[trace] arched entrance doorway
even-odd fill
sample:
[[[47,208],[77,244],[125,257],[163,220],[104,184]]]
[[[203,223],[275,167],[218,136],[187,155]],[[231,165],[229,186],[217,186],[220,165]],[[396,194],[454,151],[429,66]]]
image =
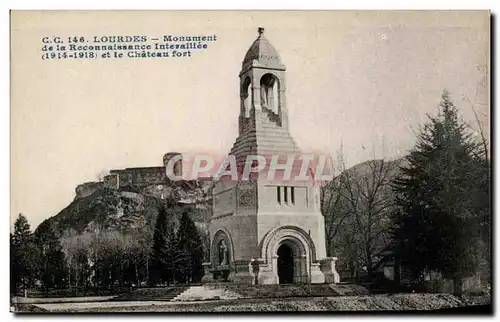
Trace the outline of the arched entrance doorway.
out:
[[[309,281],[310,269],[310,263],[316,262],[316,251],[311,237],[301,228],[294,226],[281,226],[273,229],[266,234],[262,241],[261,257],[268,266],[259,273],[260,278],[264,284],[306,283]]]
[[[293,251],[291,247],[286,244],[282,244],[278,249],[277,256],[278,254],[278,275],[280,284],[290,284],[294,282],[294,260]]]
[[[304,283],[307,279],[307,257],[304,246],[300,241],[292,237],[289,237],[282,240],[278,245],[276,252],[277,262],[275,267],[277,274],[279,284]]]

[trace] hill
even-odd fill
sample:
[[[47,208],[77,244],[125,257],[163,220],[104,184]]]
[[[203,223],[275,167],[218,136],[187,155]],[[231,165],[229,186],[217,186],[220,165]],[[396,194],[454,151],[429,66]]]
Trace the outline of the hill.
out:
[[[107,188],[98,183],[87,183],[80,185],[76,188],[76,197],[69,205],[54,216],[47,219],[38,227],[51,226],[59,237],[79,238],[85,234],[91,234],[97,232],[111,232],[125,235],[130,234],[143,234],[150,235],[153,230],[158,212],[165,199],[171,197],[178,202],[179,209],[189,208],[193,221],[201,228],[205,228],[211,216],[211,183],[204,181],[182,181],[178,182],[168,182],[162,190],[162,195],[155,194],[150,186],[138,187],[125,187],[117,190]],[[175,223],[180,218],[174,218]],[[183,211],[179,211],[179,217]]]

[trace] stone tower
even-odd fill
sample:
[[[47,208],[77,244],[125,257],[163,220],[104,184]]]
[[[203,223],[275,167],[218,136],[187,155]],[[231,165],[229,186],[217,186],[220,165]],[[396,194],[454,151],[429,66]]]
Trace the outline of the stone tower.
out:
[[[297,182],[281,180],[277,181],[269,181],[264,171],[246,180],[221,180],[216,183],[213,190],[213,216],[209,224],[210,244],[210,262],[204,264],[205,270],[204,283],[216,280],[226,280],[237,283],[262,284],[295,283],[338,283],[338,275],[335,270],[335,258],[326,258],[324,220],[320,211],[319,188],[312,180]],[[274,156],[278,155],[281,160],[287,160],[289,155],[300,155],[300,150],[289,132],[286,98],[286,68],[276,50],[264,35],[264,28],[258,28],[258,37],[249,48],[244,58],[239,76],[241,100],[239,122],[239,134],[229,154],[235,156],[238,166],[242,167],[248,155]]]
[[[182,177],[183,173],[182,164],[182,154],[177,152],[169,152],[164,155],[163,160],[164,167],[168,170],[166,170],[166,172],[169,176],[168,171],[172,171],[172,175],[178,177]],[[167,169],[167,164],[168,166],[169,161],[174,159],[175,157],[175,160],[171,162],[175,162],[172,167],[172,169]]]

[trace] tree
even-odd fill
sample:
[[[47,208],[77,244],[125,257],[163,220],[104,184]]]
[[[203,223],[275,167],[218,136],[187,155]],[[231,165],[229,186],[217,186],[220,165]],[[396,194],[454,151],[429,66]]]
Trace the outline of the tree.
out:
[[[151,265],[150,283],[155,284],[166,282],[168,284],[175,281],[176,267],[182,259],[182,257],[178,250],[175,232],[174,222],[175,212],[178,211],[175,201],[167,198],[165,206],[162,206],[157,217],[153,238]]]
[[[338,176],[321,187],[320,194],[321,206],[321,212],[325,219],[326,247],[328,257],[329,256],[335,256],[337,251],[335,246],[337,245],[336,238],[348,216],[351,214],[348,208],[343,205],[342,192],[344,188],[345,181],[342,175],[346,169],[341,147],[341,151],[338,156],[340,176]]]
[[[356,235],[358,236],[357,241],[359,247],[361,263],[366,267],[368,278],[371,282],[373,275],[373,269],[383,257],[387,246],[389,244],[388,233],[391,226],[390,214],[390,210],[393,205],[393,198],[389,191],[390,187],[391,172],[394,168],[394,163],[382,160],[371,160],[367,162],[367,172],[365,176],[359,177],[346,173],[344,195],[353,216]]]
[[[322,212],[325,217],[325,224],[328,256],[339,255],[343,260],[345,268],[349,270],[351,277],[354,277],[358,268],[365,267],[369,278],[371,281],[374,268],[382,258],[389,242],[390,212],[394,198],[389,184],[398,161],[389,162],[382,159],[368,161],[346,170],[342,154],[339,158],[341,173],[322,189]]]
[[[476,107],[489,106],[488,97],[488,73],[489,69],[487,65],[479,65],[475,68],[483,74],[477,84],[475,94],[472,101],[467,95],[463,95],[463,99],[467,101],[471,107],[473,113],[475,118],[475,122],[476,126],[469,124],[467,125],[474,131],[478,131],[478,135],[480,136],[481,144],[485,154],[485,159],[488,163],[489,151],[489,143],[485,131],[483,122],[480,121],[480,116]],[[487,116],[486,112],[483,116]]]
[[[24,215],[20,214],[19,215],[14,224],[14,233],[10,235],[11,259],[11,292],[14,292],[20,288],[24,291],[25,296],[26,296],[28,288],[33,287],[38,276],[38,255],[28,221]]]
[[[407,263],[413,274],[414,279],[420,280],[426,272],[435,271],[441,273],[444,277],[453,279],[458,287],[462,279],[476,270],[478,260],[475,256],[479,247],[478,213],[489,212],[489,193],[485,178],[488,172],[485,152],[478,143],[472,140],[465,124],[459,120],[456,109],[447,91],[443,91],[438,117],[429,117],[429,123],[425,124],[418,137],[416,147],[407,158],[408,165],[401,168],[401,175],[393,181],[393,189],[398,195],[396,202],[398,207],[395,216],[396,223],[393,233],[398,242],[396,247],[399,259]]]
[[[183,211],[179,227],[176,238],[179,249],[179,253],[184,255],[177,266],[178,276],[179,280],[185,282],[199,282],[203,276],[202,262],[204,254],[202,241],[197,228],[191,219],[187,210]]]
[[[95,242],[94,243],[95,247],[93,251],[93,257],[94,283],[99,288],[103,287],[112,289],[115,285],[117,281],[120,286],[122,286],[124,281],[123,276],[123,267],[126,260],[124,257],[124,245],[121,233],[112,230],[110,231],[96,233],[94,238]]]
[[[82,243],[77,242],[75,246],[71,251],[70,256],[68,256],[69,266],[69,273],[68,282],[72,288],[73,286],[78,294],[80,288],[85,293],[88,288],[89,288],[91,280],[91,266],[89,260],[88,252],[88,248]]]
[[[123,257],[122,261],[123,265],[123,283],[129,286],[134,285],[139,286],[145,277],[147,272],[142,270],[147,262],[147,257],[150,249],[145,249],[140,235],[136,233],[132,233],[123,236],[124,241],[123,250]]]
[[[86,288],[90,286],[92,274],[94,273],[91,269],[94,260],[93,251],[95,244],[89,233],[79,234],[76,230],[70,229],[62,232],[60,242],[66,259],[68,270],[67,280],[70,287],[75,288],[76,291],[81,288]]]
[[[472,100],[466,95],[463,97],[470,105],[475,118],[475,125],[469,124],[470,129],[480,138],[482,148],[484,152],[484,163],[482,179],[478,184],[483,185],[483,189],[489,193],[484,194],[484,199],[481,203],[487,204],[489,207],[483,207],[483,211],[479,210],[477,212],[480,225],[481,235],[481,244],[482,255],[481,272],[488,282],[491,278],[491,247],[492,241],[491,237],[492,233],[491,228],[491,212],[489,208],[490,198],[490,183],[491,179],[489,154],[490,155],[489,143],[485,129],[485,125],[480,119],[488,116],[488,112],[480,112],[489,106],[488,84],[489,76],[489,70],[488,65],[478,65],[477,70],[481,73],[481,77],[477,84],[475,94]]]
[[[56,235],[53,229],[48,221],[44,221],[37,229],[35,233],[35,240],[40,256],[39,264],[40,268],[40,279],[42,288],[47,292],[51,288],[65,288],[67,285],[67,275],[68,271],[67,269],[65,255],[59,240]]]

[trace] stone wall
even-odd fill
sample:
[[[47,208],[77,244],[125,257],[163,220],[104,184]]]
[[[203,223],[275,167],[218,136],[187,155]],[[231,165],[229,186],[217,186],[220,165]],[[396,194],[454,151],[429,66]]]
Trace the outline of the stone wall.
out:
[[[151,167],[129,168],[117,170],[110,170],[110,176],[115,175],[117,178],[117,187],[123,187],[129,185],[138,186],[142,186],[158,184],[164,184],[166,181],[166,175],[165,168],[162,166],[158,167]],[[108,181],[112,182],[112,178]]]
[[[209,225],[209,231],[211,242],[213,242],[213,238],[217,233],[220,230],[224,231],[229,236],[232,249],[231,253],[234,257],[229,260],[234,261],[243,260],[249,263],[250,258],[256,258],[260,257],[260,250],[257,238],[257,231],[256,216],[240,216],[236,214],[233,214],[226,217],[212,218],[212,219]]]
[[[118,174],[111,174],[104,176],[104,180],[103,178],[104,183],[104,187],[111,189],[117,189],[118,187]]]

